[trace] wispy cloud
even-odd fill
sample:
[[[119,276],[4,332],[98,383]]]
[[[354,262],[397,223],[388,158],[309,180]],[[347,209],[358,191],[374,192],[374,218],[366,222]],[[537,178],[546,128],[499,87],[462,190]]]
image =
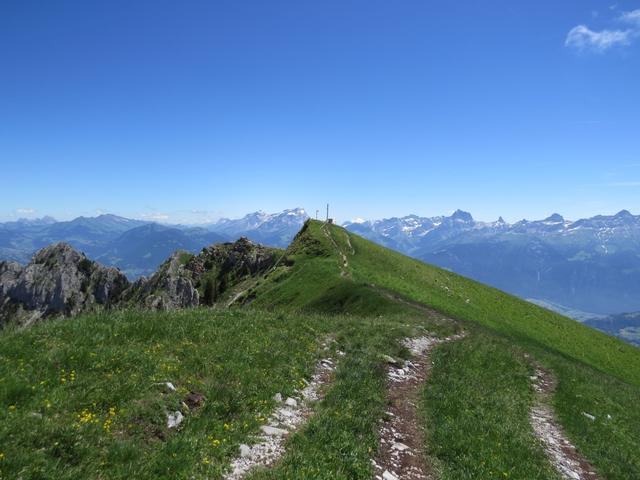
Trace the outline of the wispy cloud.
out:
[[[640,27],[640,9],[637,9],[632,11],[623,13],[619,18],[620,21],[634,25]]]
[[[24,215],[32,215],[36,213],[36,210],[32,208],[17,208],[16,211],[17,214]]]
[[[622,13],[615,20],[620,23],[625,24],[626,28],[606,29],[598,31],[594,30],[583,24],[573,27],[568,33],[565,42],[565,46],[580,51],[587,51],[599,53],[603,53],[615,47],[621,47],[630,45],[634,39],[640,36],[640,9]]]
[[[161,221],[160,222],[169,220],[170,216],[167,214],[155,212],[151,213],[145,213],[141,215],[142,218],[146,220],[159,221]]]
[[[565,41],[565,46],[574,48],[582,51],[587,50],[595,51],[600,53],[616,46],[622,46],[630,44],[633,32],[630,30],[610,30],[594,31],[583,25],[579,25],[570,30]]]

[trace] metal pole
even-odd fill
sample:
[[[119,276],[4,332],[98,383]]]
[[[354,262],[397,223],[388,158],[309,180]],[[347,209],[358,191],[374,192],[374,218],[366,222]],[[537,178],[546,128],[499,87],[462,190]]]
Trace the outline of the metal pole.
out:
[[[329,205],[327,202],[326,213],[326,220],[328,223],[329,217]]]

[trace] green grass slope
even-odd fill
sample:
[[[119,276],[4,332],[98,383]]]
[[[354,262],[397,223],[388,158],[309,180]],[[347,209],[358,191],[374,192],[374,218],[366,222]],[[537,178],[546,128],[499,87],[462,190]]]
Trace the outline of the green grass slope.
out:
[[[415,260],[372,243],[337,226],[309,220],[288,251],[291,265],[271,273],[256,287],[255,296],[257,305],[274,308],[286,307],[303,310],[343,308],[347,311],[372,313],[415,305],[425,305],[462,322],[474,338],[440,348],[452,351],[447,376],[436,371],[427,389],[441,389],[442,395],[436,398],[425,394],[431,400],[424,403],[424,419],[439,446],[430,452],[450,478],[482,478],[489,471],[510,473],[506,465],[515,465],[511,452],[518,447],[515,443],[504,442],[495,448],[487,467],[482,469],[474,462],[484,447],[479,442],[468,442],[469,452],[459,452],[458,459],[467,458],[468,462],[452,462],[455,438],[473,438],[472,422],[466,422],[462,415],[446,426],[442,423],[440,413],[453,398],[467,398],[459,388],[466,378],[485,378],[481,388],[486,405],[500,405],[505,396],[511,396],[520,409],[498,409],[494,417],[526,429],[528,410],[521,407],[532,401],[531,391],[513,389],[514,384],[526,385],[533,370],[533,362],[539,362],[554,372],[558,379],[558,390],[554,400],[557,413],[572,440],[606,477],[619,479],[640,478],[640,410],[636,402],[640,396],[640,350],[572,320],[456,274]],[[484,408],[474,421],[487,431],[494,430],[493,419]],[[464,346],[479,336],[494,346],[479,353]],[[498,350],[512,361],[511,366],[495,364],[494,359]],[[521,372],[515,379],[503,374],[505,370]],[[527,358],[528,372],[515,368]],[[589,420],[582,412],[596,415],[596,421]],[[539,473],[529,470],[530,478],[538,478]],[[522,442],[522,436],[513,435],[513,441]],[[403,305],[392,300],[401,296]],[[469,401],[467,409],[477,408]],[[477,359],[484,354],[484,364]]]
[[[169,313],[125,312],[45,322],[26,330],[5,330],[0,337],[0,478],[44,479],[123,478],[204,478],[221,472],[227,458],[236,453],[238,444],[257,429],[273,406],[272,397],[277,391],[289,396],[313,368],[325,323],[307,317],[240,312],[193,310]],[[167,413],[185,409],[181,402],[190,403],[192,408],[178,431],[167,429]],[[166,388],[165,382],[171,382],[177,390]]]
[[[308,309],[337,309],[345,306],[346,300],[367,303],[361,297],[376,304],[369,309],[374,312],[381,308],[395,308],[396,302],[387,303],[386,297],[379,294],[379,288],[396,293],[460,320],[473,322],[530,347],[540,347],[579,361],[634,385],[640,385],[640,350],[614,338],[560,315],[500,291],[445,270],[418,261],[370,242],[337,226],[310,220],[287,253],[294,265],[272,273],[256,295],[258,305]],[[346,256],[348,265],[340,270],[341,275],[336,275],[336,263],[343,267],[337,250]],[[356,306],[357,311],[367,313],[368,305]]]
[[[0,335],[0,479],[213,479],[221,478],[243,442],[248,444],[274,408],[274,393],[290,396],[309,378],[319,357],[342,358],[336,378],[312,423],[292,439],[291,456],[271,474],[279,478],[370,479],[370,453],[375,448],[378,420],[384,412],[384,373],[382,353],[401,357],[407,353],[396,340],[425,331],[447,335],[454,331],[453,324],[409,314],[369,317],[233,310],[198,309],[163,313],[128,311],[44,322],[27,329],[6,328]],[[178,429],[167,428],[167,414],[178,410],[186,415]],[[165,387],[170,381],[176,390]]]
[[[319,356],[344,352],[333,382],[308,425],[290,438],[285,457],[274,468],[253,473],[253,479],[370,479],[372,474],[370,459],[377,446],[377,429],[385,411],[385,368],[381,355],[406,356],[397,340],[426,332],[445,336],[464,328],[468,334],[463,340],[442,345],[434,351],[432,374],[424,388],[419,411],[427,432],[425,451],[442,480],[502,478],[557,479],[527,421],[533,395],[529,377],[538,361],[559,379],[554,404],[559,419],[573,441],[606,479],[640,478],[640,350],[568,319],[462,277],[389,251],[335,226],[309,220],[274,268],[263,276],[241,285],[237,298],[251,307],[242,309],[200,309],[167,313],[128,311],[46,322],[27,329],[6,328],[0,334],[0,479],[145,478],[197,479],[220,478],[242,443],[247,443],[273,408],[273,393],[289,394],[309,376]],[[175,410],[185,411],[185,421],[177,430],[166,428],[166,414]],[[201,399],[187,411],[181,403]],[[161,383],[171,381],[177,391],[169,390]],[[597,416],[595,422],[583,415],[583,411]],[[322,351],[322,342],[331,344],[329,352]]]

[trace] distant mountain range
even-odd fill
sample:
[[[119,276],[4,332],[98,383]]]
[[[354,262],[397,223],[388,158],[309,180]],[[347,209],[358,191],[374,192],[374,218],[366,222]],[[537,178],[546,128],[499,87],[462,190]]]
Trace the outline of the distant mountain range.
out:
[[[159,265],[176,250],[180,249],[195,253],[213,243],[236,239],[243,236],[268,246],[286,247],[308,217],[304,209],[297,208],[273,214],[257,212],[236,220],[223,219],[214,224],[199,227],[176,225],[165,225],[111,215],[102,215],[95,217],[79,217],[73,220],[59,222],[50,217],[32,220],[23,219],[11,222],[0,223],[0,260],[12,260],[26,264],[35,252],[48,245],[58,242],[66,242],[84,253],[90,258],[108,266],[117,267],[131,279],[154,273]]]
[[[358,220],[344,225],[347,229],[383,245],[424,261],[443,267],[527,299],[534,299],[569,310],[576,310],[593,314],[608,314],[640,310],[640,218],[625,210],[611,216],[600,216],[574,221],[565,220],[560,214],[554,214],[543,220],[533,221],[523,220],[510,225],[501,218],[494,222],[476,222],[469,213],[458,210],[453,215],[427,218],[414,215],[373,221]]]
[[[449,216],[427,217],[412,215],[371,221],[359,220],[343,224],[347,229],[385,246],[419,259],[448,269],[559,311],[581,321],[596,320],[607,315],[640,311],[640,218],[624,210],[615,215],[568,221],[557,213],[543,220],[508,223],[501,218],[494,222],[475,221],[471,214],[458,210]],[[25,264],[37,250],[55,242],[64,241],[105,265],[118,267],[131,279],[154,272],[162,261],[178,248],[196,253],[211,243],[234,240],[242,236],[269,246],[284,247],[289,243],[308,217],[304,209],[298,208],[275,213],[255,212],[238,219],[222,219],[212,225],[200,226],[166,225],[109,215],[58,222],[51,217],[0,223],[0,260],[14,260]]]

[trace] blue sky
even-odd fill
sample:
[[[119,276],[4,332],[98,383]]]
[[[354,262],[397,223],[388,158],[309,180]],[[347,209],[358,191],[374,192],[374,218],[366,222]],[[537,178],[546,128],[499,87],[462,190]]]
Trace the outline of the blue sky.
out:
[[[261,209],[272,211],[301,206],[312,212],[330,201],[337,219],[375,218],[412,213],[431,216],[463,208],[482,220],[540,218],[557,211],[570,219],[627,209],[640,214],[640,1],[461,1],[449,2],[352,0],[296,1],[84,2],[3,1],[0,5],[0,220],[49,214],[62,219],[105,212],[175,222],[201,222]]]

